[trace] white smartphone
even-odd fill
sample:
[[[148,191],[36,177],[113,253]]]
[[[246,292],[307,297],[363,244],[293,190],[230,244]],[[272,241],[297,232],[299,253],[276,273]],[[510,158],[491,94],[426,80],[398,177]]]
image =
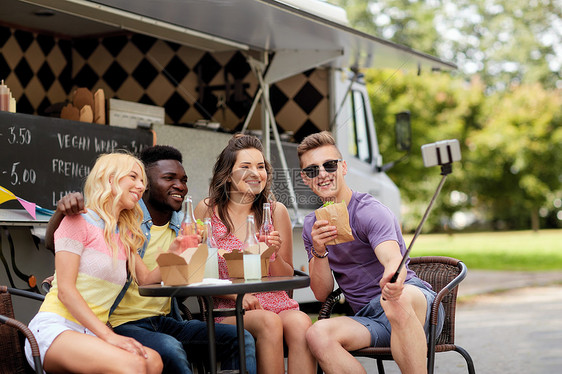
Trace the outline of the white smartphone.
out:
[[[456,138],[451,140],[446,140],[424,145],[421,148],[423,161],[425,167],[430,167],[438,165],[444,165],[452,163],[452,162],[461,160],[461,154],[459,141]]]

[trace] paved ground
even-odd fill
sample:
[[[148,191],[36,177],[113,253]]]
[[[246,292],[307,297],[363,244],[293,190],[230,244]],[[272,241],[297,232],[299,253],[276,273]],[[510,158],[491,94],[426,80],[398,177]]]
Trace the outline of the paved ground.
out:
[[[467,276],[459,286],[459,295],[461,300],[474,295],[480,295],[494,292],[510,290],[525,287],[531,287],[555,284],[562,285],[562,271],[538,272],[504,271],[500,272],[496,271],[469,270]]]
[[[477,373],[492,374],[520,374],[524,373],[541,374],[562,372],[562,272],[533,273],[519,272],[502,272],[470,271],[459,290],[460,299],[457,311],[456,326],[456,343],[466,349],[472,356]],[[455,352],[437,354],[435,373],[440,374],[468,373],[463,357]],[[385,362],[386,373],[392,374],[400,372],[394,362]],[[372,360],[361,360],[369,373],[376,373],[376,367]]]

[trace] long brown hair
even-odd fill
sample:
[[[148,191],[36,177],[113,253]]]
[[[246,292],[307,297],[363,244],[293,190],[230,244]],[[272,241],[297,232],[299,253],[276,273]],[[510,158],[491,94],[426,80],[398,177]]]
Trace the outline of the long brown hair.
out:
[[[207,204],[211,213],[214,207],[216,207],[220,219],[227,228],[227,235],[233,231],[233,224],[227,210],[231,185],[229,178],[232,172],[239,151],[246,149],[256,149],[261,152],[263,157],[263,148],[262,144],[258,138],[254,136],[241,134],[237,134],[232,137],[227,145],[218,157],[213,169],[213,175],[209,189],[209,196]],[[263,204],[267,202],[271,202],[275,200],[271,191],[272,173],[272,168],[270,163],[264,158],[265,167],[267,174],[266,183],[264,189],[254,198],[251,209],[259,230],[263,217]]]

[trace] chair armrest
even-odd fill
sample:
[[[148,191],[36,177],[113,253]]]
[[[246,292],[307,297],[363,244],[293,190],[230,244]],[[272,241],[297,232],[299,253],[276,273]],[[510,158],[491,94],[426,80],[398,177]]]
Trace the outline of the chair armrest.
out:
[[[438,310],[441,303],[444,297],[449,293],[455,289],[466,276],[467,272],[467,267],[462,261],[456,260],[455,266],[459,269],[459,274],[446,285],[436,296],[432,306],[431,317],[430,324],[436,326],[438,317]],[[454,295],[456,305],[456,294],[457,290]]]
[[[339,288],[330,293],[324,302],[323,302],[319,312],[318,319],[318,320],[330,318],[330,316],[334,307],[336,302],[339,301],[342,290]]]
[[[215,308],[213,310],[213,318],[220,317],[224,317],[235,316],[236,314],[236,309],[234,308],[223,308],[219,309]],[[203,321],[207,321],[207,304],[204,297],[200,296],[197,297],[201,313],[201,317]],[[243,313],[244,315],[244,310]]]
[[[181,314],[181,318],[184,320],[192,320],[193,316],[191,312],[188,307],[183,302],[187,299],[185,298],[178,298],[177,296],[176,300],[177,302],[177,306]]]
[[[43,280],[41,286],[41,290],[46,294],[49,292],[52,286],[52,283],[54,279],[54,275],[51,275]]]
[[[448,284],[445,287],[450,290],[454,289],[466,276],[467,274],[467,268],[465,264],[461,261],[458,261],[456,265],[460,270],[458,275]]]
[[[40,356],[39,348],[36,340],[30,329],[24,324],[17,320],[7,317],[3,315],[0,315],[0,323],[17,329],[23,333],[23,334],[28,340],[30,344],[33,358],[35,366],[35,371],[39,374],[43,372]]]
[[[2,292],[7,292],[12,295],[15,295],[28,298],[33,299],[40,301],[44,300],[45,296],[39,293],[29,291],[25,290],[21,290],[16,288],[1,286],[0,288]]]

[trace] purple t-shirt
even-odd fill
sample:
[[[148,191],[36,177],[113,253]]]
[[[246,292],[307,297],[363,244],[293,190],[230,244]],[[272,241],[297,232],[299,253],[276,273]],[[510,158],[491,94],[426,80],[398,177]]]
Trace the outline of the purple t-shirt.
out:
[[[381,242],[392,240],[398,242],[402,255],[407,251],[398,221],[392,212],[387,207],[370,195],[366,193],[353,192],[351,200],[348,204],[348,209],[350,220],[350,225],[355,240],[345,243],[327,246],[329,253],[328,258],[330,267],[340,288],[342,289],[346,299],[354,311],[357,312],[381,292],[379,283],[385,270],[375,254],[374,250]],[[316,218],[314,212],[305,217],[302,234],[309,261],[312,257],[311,250],[312,244],[311,231]],[[415,276],[414,272],[407,268],[409,257],[406,263],[407,274],[406,281]]]

